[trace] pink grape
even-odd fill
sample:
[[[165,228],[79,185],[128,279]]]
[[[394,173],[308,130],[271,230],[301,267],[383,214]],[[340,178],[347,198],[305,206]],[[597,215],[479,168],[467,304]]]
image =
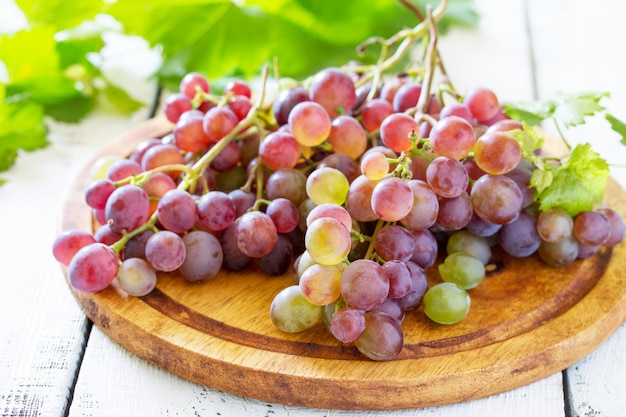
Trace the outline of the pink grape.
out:
[[[72,229],[59,234],[55,239],[52,247],[53,255],[57,261],[63,265],[68,266],[74,255],[82,248],[88,245],[96,242],[96,241],[92,234],[82,230],[76,229]]]
[[[186,249],[183,239],[177,234],[170,231],[165,230],[157,232],[148,239],[145,250],[146,255],[146,259],[157,271],[170,272],[176,270],[183,264],[186,256]]]
[[[179,269],[180,274],[189,281],[194,282],[203,281],[215,277],[222,267],[223,255],[222,247],[218,239],[213,235],[207,232],[198,230],[195,230],[185,234],[182,238],[185,248],[186,255],[184,260]]]
[[[261,269],[268,274],[273,275],[284,275],[292,265],[294,250],[294,245],[288,234],[278,234],[276,242],[273,249],[268,254],[258,258],[257,262]]]
[[[210,168],[216,171],[221,172],[227,172],[232,170],[236,168],[239,163],[241,159],[241,150],[236,142],[231,142],[226,145],[210,163]]]
[[[407,182],[407,183],[413,194],[413,201],[412,208],[406,216],[399,221],[409,229],[426,229],[434,225],[437,219],[439,211],[439,201],[436,194],[428,184],[424,181],[415,179]]]
[[[518,166],[522,158],[522,151],[518,142],[510,135],[504,132],[484,133],[476,142],[474,149],[474,159],[480,169],[490,174],[496,175],[500,175],[508,173]]]
[[[290,129],[297,142],[304,146],[311,147],[319,145],[327,139],[331,130],[331,118],[325,109],[319,104],[313,101],[307,101],[296,104],[289,114],[288,123]]]
[[[154,146],[147,150],[142,159],[142,169],[146,171],[169,165],[178,164],[182,165],[185,164],[185,160],[180,150],[175,145],[169,144],[163,144]],[[175,180],[180,174],[180,170],[171,170],[166,173]]]
[[[201,224],[209,230],[217,232],[228,228],[235,220],[237,213],[235,205],[229,195],[221,191],[210,191],[200,197],[197,203],[197,207],[198,219]]]
[[[500,110],[499,102],[497,97],[494,92],[487,88],[477,87],[468,92],[465,96],[463,102],[470,110],[475,119],[479,122],[483,123],[497,116]]]
[[[106,218],[110,225],[112,230],[119,233],[132,231],[147,221],[149,213],[149,202],[147,194],[141,187],[134,185],[126,185],[115,190],[110,196],[107,201],[105,212]]]
[[[352,218],[347,210],[342,206],[330,203],[325,203],[323,204],[317,205],[311,210],[306,218],[306,223],[309,227],[311,223],[319,218],[324,217],[330,217],[334,218],[338,220],[345,226],[347,230],[352,230]]]
[[[85,193],[85,200],[88,206],[95,209],[104,209],[106,206],[106,202],[108,198],[111,194],[116,188],[115,184],[109,179],[100,179],[102,180],[97,180],[90,184]]]
[[[386,225],[379,230],[374,239],[375,251],[383,260],[388,261],[396,260],[403,261],[407,261],[411,259],[414,251],[414,242],[411,233],[404,227],[397,225]]]
[[[190,72],[183,77],[180,83],[179,88],[180,92],[191,99],[193,99],[196,95],[198,90],[204,93],[209,93],[211,89],[207,78],[203,75],[197,72]]]
[[[411,271],[405,262],[397,260],[392,260],[384,263],[382,266],[388,278],[390,284],[388,297],[394,299],[401,298],[407,295],[410,291],[412,287]]]
[[[424,229],[420,230],[415,230],[411,231],[414,242],[415,249],[411,261],[424,269],[428,268],[434,264],[437,258],[438,252],[438,243],[433,233],[428,229]]]
[[[370,310],[379,305],[387,298],[389,291],[389,280],[382,266],[373,261],[365,259],[358,259],[350,263],[344,270],[341,279],[341,294],[349,306],[365,310]]]
[[[339,68],[326,68],[315,74],[311,81],[309,92],[311,100],[320,104],[327,112],[332,119],[343,114],[347,114],[353,108],[356,101],[356,91],[352,80],[348,74]]]
[[[478,179],[473,185],[470,195],[473,208],[478,216],[488,222],[502,225],[511,222],[517,218],[522,207],[523,199],[523,195],[518,185],[511,179],[505,176],[496,176],[487,174]]]
[[[346,209],[355,220],[363,222],[367,222],[377,220],[378,218],[371,205],[372,194],[377,183],[377,181],[370,180],[366,176],[362,175],[353,180],[350,185],[345,204]]]
[[[335,338],[343,343],[351,343],[357,340],[364,332],[366,324],[364,313],[359,309],[351,307],[344,307],[335,313],[332,317],[330,325],[331,332]]]
[[[359,122],[352,116],[341,115],[332,120],[328,141],[335,153],[346,155],[355,160],[364,153],[367,147],[367,137],[365,131]]]
[[[239,121],[243,120],[249,113],[253,106],[252,101],[251,103],[250,98],[243,95],[235,95],[229,99],[227,106],[231,109],[236,116]]]
[[[203,129],[203,122],[204,114],[200,112],[196,112],[188,117],[181,117],[173,128],[174,142],[177,147],[184,151],[193,152],[198,152],[208,147],[211,141]]]
[[[451,198],[439,197],[439,208],[437,222],[440,226],[450,231],[460,230],[468,225],[474,212],[471,199],[467,192],[463,191],[459,196]]]
[[[377,361],[389,361],[395,359],[400,353],[404,345],[404,337],[402,329],[397,321],[387,313],[373,311],[365,313],[366,325],[365,330],[361,336],[355,341],[355,345],[362,354],[372,360]]]
[[[230,108],[223,106],[220,106],[209,109],[205,114],[203,118],[203,130],[209,140],[209,143],[216,143],[235,128],[239,121],[236,115]]]
[[[121,160],[114,161],[109,167],[106,175],[109,180],[114,182],[123,180],[139,174],[142,172],[142,167],[136,162],[132,160],[128,159],[119,159]]]
[[[293,203],[298,206],[307,198],[306,187],[307,178],[303,172],[294,168],[283,168],[271,173],[265,185],[268,198],[273,200],[281,197],[289,199]]]
[[[453,102],[444,106],[441,110],[439,118],[443,119],[449,116],[456,116],[461,118],[465,120],[472,125],[473,121],[473,116],[469,108],[465,104],[457,102]]]
[[[412,208],[414,199],[412,190],[406,182],[397,177],[389,177],[382,180],[376,184],[372,192],[371,206],[373,210],[379,218],[385,221],[391,222],[400,220],[408,215]]]
[[[259,258],[270,253],[276,244],[277,236],[277,231],[273,221],[267,214],[257,211],[251,211],[243,214],[236,222],[236,239],[238,248],[246,255],[252,258]]]
[[[393,113],[393,107],[387,100],[380,98],[369,100],[365,105],[361,114],[361,123],[366,130],[371,133],[379,130],[382,123],[385,118]]]
[[[380,180],[386,176],[389,172],[390,165],[386,155],[381,152],[369,152],[361,158],[360,167],[361,172],[369,179],[375,181]]]
[[[430,135],[430,142],[433,152],[439,156],[446,156],[456,160],[460,160],[467,156],[474,146],[476,140],[476,136],[472,125],[463,118],[455,116],[450,116],[441,119],[433,126]]]
[[[144,296],[148,294],[156,287],[157,281],[157,277],[156,272],[152,266],[145,260],[141,258],[130,258],[123,261],[120,265],[117,274],[117,281],[121,289],[130,295],[138,297]]]
[[[182,233],[191,229],[196,223],[198,218],[195,201],[191,195],[187,192],[179,189],[174,189],[166,192],[161,198],[158,203],[157,212],[158,219],[162,226],[166,229],[176,233]]]
[[[110,224],[106,223],[100,227],[96,230],[93,236],[96,242],[102,243],[111,246],[122,238],[122,234],[112,230]]]
[[[294,87],[282,89],[274,101],[272,109],[274,117],[279,125],[286,125],[288,122],[289,115],[294,106],[299,103],[306,101],[309,101],[309,94],[308,90],[301,86],[294,86]]]
[[[277,198],[269,203],[265,211],[267,215],[271,218],[275,225],[278,233],[288,233],[294,230],[299,225],[299,212],[297,207],[289,200],[285,198]]]
[[[394,96],[393,103],[393,108],[395,112],[402,113],[411,108],[413,108],[417,105],[422,89],[422,84],[418,82],[414,82],[410,81],[403,84],[398,88]]]
[[[175,123],[179,120],[180,117],[183,113],[192,109],[191,99],[186,95],[182,93],[178,93],[169,95],[163,105],[163,111],[166,117],[170,122]]]
[[[81,248],[73,257],[69,265],[68,273],[68,277],[72,286],[80,291],[89,292],[97,292],[103,290],[111,284],[117,275],[119,261],[116,255],[107,245],[100,243],[93,243]]]
[[[301,155],[300,145],[292,135],[287,132],[277,131],[268,134],[260,144],[259,149],[259,156],[262,162],[270,169],[274,171],[283,168],[294,168],[298,162]]]
[[[455,159],[444,156],[438,156],[428,166],[426,172],[426,180],[434,192],[439,196],[447,198],[454,198],[459,196],[466,191],[469,183],[469,177],[467,171],[461,162]]]
[[[607,217],[610,223],[610,232],[608,238],[604,241],[603,245],[610,248],[615,246],[623,241],[625,233],[625,227],[624,222],[622,218],[615,210],[608,208],[601,208],[597,210]]]
[[[608,218],[600,211],[586,211],[577,215],[574,221],[573,233],[577,240],[586,245],[594,246],[601,245],[607,240],[610,234],[610,228],[611,224]]]
[[[402,309],[407,312],[417,309],[421,304],[424,296],[429,286],[427,278],[423,268],[413,261],[410,261],[405,263],[405,264],[409,270],[411,278],[411,288],[407,294],[399,299],[398,302]]]
[[[341,296],[340,283],[342,274],[339,267],[319,264],[314,264],[305,270],[300,277],[299,284],[300,289],[304,297],[313,304],[320,305],[326,305],[335,302]]]
[[[396,152],[405,152],[411,149],[413,145],[412,137],[419,131],[419,127],[415,119],[404,113],[393,113],[384,119],[380,127],[380,135],[383,142],[387,147]]]

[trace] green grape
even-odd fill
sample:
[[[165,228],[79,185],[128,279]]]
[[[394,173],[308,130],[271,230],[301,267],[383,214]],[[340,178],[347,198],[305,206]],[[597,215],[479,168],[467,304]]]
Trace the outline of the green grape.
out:
[[[335,266],[315,264],[305,270],[300,277],[299,284],[302,293],[307,300],[314,304],[323,306],[337,301],[341,294],[340,285],[342,270],[339,266]]]
[[[94,164],[91,169],[90,174],[93,181],[101,179],[105,179],[107,176],[107,172],[110,166],[117,161],[122,160],[122,157],[115,155],[105,155],[107,156],[100,157]]]
[[[440,324],[452,324],[457,323],[464,319],[469,312],[471,301],[467,292],[457,284],[450,282],[444,282],[432,286],[425,294],[423,300],[425,314],[433,321]]]
[[[331,203],[341,205],[345,203],[349,189],[349,183],[345,175],[337,169],[329,167],[320,167],[311,173],[307,179],[306,184],[306,191],[308,196],[314,203],[318,205],[326,203]]]
[[[282,331],[290,333],[297,333],[311,328],[321,320],[322,311],[322,307],[309,302],[302,294],[298,285],[292,285],[285,288],[278,293],[273,300],[270,306],[270,316],[271,320],[276,327]]]
[[[445,258],[444,262],[439,265],[438,269],[442,279],[447,282],[455,283],[466,290],[474,288],[480,284],[485,277],[485,268],[483,262],[479,259],[469,254],[461,252],[455,252],[450,254]]]
[[[312,222],[307,229],[305,236],[305,246],[307,251],[316,262],[323,265],[335,265],[340,263],[348,254],[352,245],[350,232],[339,220],[329,217],[321,217]]]
[[[491,248],[486,238],[474,234],[467,230],[463,229],[455,232],[449,236],[446,246],[447,253],[450,254],[457,252],[464,252],[472,256],[481,260],[483,264],[487,264],[491,257]]]

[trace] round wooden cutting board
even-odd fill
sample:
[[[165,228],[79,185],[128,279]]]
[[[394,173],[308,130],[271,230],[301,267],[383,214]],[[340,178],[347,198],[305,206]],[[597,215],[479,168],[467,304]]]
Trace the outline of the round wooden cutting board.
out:
[[[518,260],[496,251],[493,262],[497,266],[480,286],[470,291],[472,305],[468,317],[459,324],[448,326],[437,325],[427,319],[421,309],[408,314],[403,323],[405,347],[397,359],[389,362],[374,362],[363,357],[354,347],[340,344],[321,326],[299,334],[285,334],[275,328],[269,319],[269,306],[275,294],[294,282],[291,273],[272,278],[254,267],[239,273],[221,272],[216,278],[202,283],[190,283],[173,273],[160,275],[157,290],[142,298],[125,297],[112,287],[95,294],[84,293],[71,289],[76,299],[89,318],[116,342],[145,359],[170,372],[192,381],[235,394],[271,402],[330,409],[373,409],[384,410],[433,406],[476,399],[528,384],[562,370],[590,353],[614,332],[626,318],[626,247],[624,243],[610,250],[603,249],[595,256],[559,269],[546,266],[535,256]],[[141,140],[164,135],[172,126],[163,119],[155,118],[141,125],[112,142],[89,162],[71,186],[62,215],[60,230],[77,228],[94,231],[91,211],[84,202],[84,192],[90,181],[90,171],[96,159],[107,154],[127,155]],[[626,218],[626,194],[612,178],[606,191],[606,203]],[[435,267],[428,271],[430,282],[439,280]]]

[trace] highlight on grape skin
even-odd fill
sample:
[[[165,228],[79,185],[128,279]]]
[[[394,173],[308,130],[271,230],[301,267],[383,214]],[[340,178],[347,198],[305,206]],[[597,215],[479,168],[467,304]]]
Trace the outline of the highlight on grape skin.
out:
[[[91,167],[91,182],[84,192],[86,208],[93,213],[94,231],[66,230],[52,244],[53,257],[66,269],[69,283],[75,291],[95,293],[113,286],[130,297],[148,296],[167,273],[194,291],[218,285],[220,274],[233,273],[274,275],[284,288],[272,295],[272,303],[254,319],[271,321],[278,332],[297,333],[323,326],[342,348],[354,349],[372,361],[390,361],[400,356],[404,342],[403,323],[422,318],[448,326],[472,316],[471,303],[477,287],[489,284],[485,274],[496,255],[518,258],[538,257],[548,268],[562,268],[622,244],[625,228],[621,213],[599,201],[586,201],[582,210],[576,201],[562,201],[546,179],[568,174],[568,156],[542,155],[534,128],[505,113],[504,99],[484,85],[460,92],[444,81],[442,85],[425,83],[426,65],[397,73],[385,72],[394,65],[384,60],[385,68],[365,63],[325,68],[303,80],[288,80],[267,104],[256,101],[269,85],[263,84],[258,91],[244,80],[231,80],[219,94],[204,74],[189,72],[163,102],[162,112],[173,128],[164,137],[142,140],[129,155],[105,155]]]

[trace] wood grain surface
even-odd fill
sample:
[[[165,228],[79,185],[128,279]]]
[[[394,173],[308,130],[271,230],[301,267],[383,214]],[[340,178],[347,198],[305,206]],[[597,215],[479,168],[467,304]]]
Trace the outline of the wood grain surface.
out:
[[[565,368],[590,353],[615,331],[626,318],[625,248],[623,243],[612,250],[602,250],[595,256],[559,269],[546,266],[535,256],[520,260],[495,251],[493,262],[497,267],[478,288],[471,290],[472,308],[466,320],[454,326],[437,325],[426,319],[421,309],[409,314],[403,323],[406,345],[397,360],[381,363],[365,359],[351,346],[340,345],[321,326],[299,334],[285,334],[275,328],[269,318],[269,305],[275,294],[293,281],[291,272],[279,277],[271,277],[253,268],[239,273],[222,272],[213,280],[192,284],[173,273],[160,275],[156,291],[142,298],[124,297],[112,287],[93,295],[71,289],[76,299],[89,318],[113,340],[143,358],[179,376],[223,391],[267,401],[311,407],[354,410],[369,409],[383,410],[424,407],[466,401],[498,393],[536,381]],[[75,228],[93,230],[92,214],[82,199],[89,182],[89,171],[98,157],[111,154],[126,155],[143,139],[160,136],[172,127],[162,119],[156,118],[138,126],[109,144],[88,164],[72,186],[66,200],[60,227],[64,230]],[[626,218],[626,193],[611,179],[606,194],[606,203]],[[427,271],[430,282],[438,282],[436,267]]]

